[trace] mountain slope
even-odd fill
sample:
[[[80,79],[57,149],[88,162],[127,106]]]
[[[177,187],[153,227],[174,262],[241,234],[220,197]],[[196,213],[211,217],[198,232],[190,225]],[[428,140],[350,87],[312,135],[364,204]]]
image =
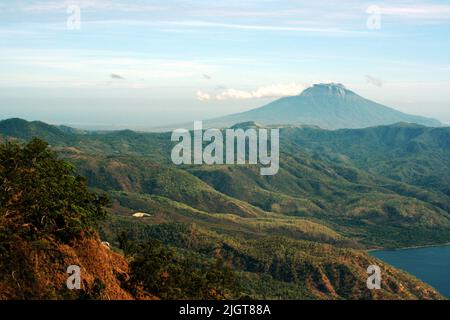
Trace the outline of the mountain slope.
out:
[[[354,165],[363,170],[384,177],[433,190],[437,196],[440,192],[450,197],[450,168],[448,164],[450,160],[450,127],[432,128],[411,124],[400,123],[393,125],[353,130],[345,129],[333,131],[319,130],[308,128],[289,128],[283,129],[282,139],[286,142],[286,147],[294,150],[301,149],[310,153],[319,154],[328,161],[341,162],[352,161]],[[450,211],[450,207],[446,207],[446,211]]]
[[[170,142],[170,134],[139,133],[128,131],[106,133],[70,134],[52,142],[53,148],[77,166],[79,173],[87,177],[90,186],[111,193],[119,203],[119,212],[130,215],[137,210],[154,214],[154,221],[177,221],[194,222],[229,233],[253,235],[258,232],[256,226],[265,226],[259,230],[270,230],[275,234],[284,234],[297,239],[318,239],[316,235],[304,231],[311,229],[301,219],[315,222],[337,231],[344,239],[367,247],[396,247],[444,243],[450,240],[450,166],[444,165],[450,159],[449,128],[432,128],[408,124],[361,129],[323,130],[308,126],[282,128],[280,132],[280,172],[272,177],[260,177],[258,166],[174,166],[170,160],[170,151],[175,142]],[[1,135],[17,139],[21,130],[0,130]],[[44,126],[38,136],[48,136],[52,130]],[[299,219],[298,224],[289,222],[285,218]],[[326,231],[320,238],[333,239]],[[237,216],[245,218],[238,223],[233,219]]]
[[[27,141],[29,134],[52,137],[52,146],[63,158],[76,165],[78,173],[86,177],[90,187],[108,193],[113,201],[111,218],[103,227],[101,237],[116,246],[120,246],[118,235],[124,234],[139,241],[156,239],[176,248],[180,256],[195,256],[207,264],[215,258],[225,260],[239,275],[245,293],[256,298],[325,299],[437,299],[442,298],[436,291],[412,277],[369,257],[361,248],[385,246],[394,247],[448,242],[450,238],[450,197],[439,190],[449,185],[448,181],[440,180],[439,188],[417,183],[412,176],[409,182],[389,177],[393,172],[377,172],[377,166],[370,159],[381,159],[387,155],[404,164],[405,172],[414,167],[422,168],[426,177],[433,179],[450,174],[449,165],[441,165],[440,171],[435,173],[433,166],[449,157],[448,128],[430,128],[403,124],[367,129],[328,131],[310,127],[283,128],[280,132],[281,144],[280,171],[275,177],[259,176],[258,166],[175,166],[170,161],[171,140],[169,134],[155,134],[126,131],[106,133],[78,133],[45,125],[38,125],[14,119],[7,121],[7,126],[0,122],[0,134],[6,139]],[[365,287],[366,269],[369,264],[378,264],[386,273],[382,292],[371,292]],[[144,219],[132,217],[136,211],[151,214]],[[34,164],[28,155],[20,158],[28,165]],[[43,194],[48,195],[46,187],[52,183],[42,183]],[[407,147],[415,142],[419,145],[413,148]],[[21,182],[14,178],[11,182]],[[185,227],[172,227],[180,224]]]
[[[95,238],[86,237],[75,241],[69,244],[63,244],[51,238],[43,240],[38,244],[17,239],[10,249],[10,254],[21,257],[20,265],[14,266],[12,261],[9,261],[13,276],[6,274],[0,274],[0,300],[35,299],[71,299],[80,298],[76,295],[84,295],[84,298],[111,300],[127,300],[135,298],[121,286],[121,280],[128,278],[128,263],[124,257],[112,251]],[[70,291],[65,288],[65,284],[68,277],[66,270],[69,265],[80,266],[83,278],[82,289],[78,292]],[[26,275],[26,271],[33,275],[33,281],[29,281],[30,275]]]
[[[405,114],[396,110],[366,99],[347,89],[342,84],[316,84],[297,96],[285,97],[277,100],[262,107],[245,112],[214,119],[205,122],[206,127],[223,127],[242,122],[255,121],[267,125],[284,125],[288,124],[295,125],[303,124],[316,125],[325,129],[352,128],[360,128],[404,122],[415,123],[435,127],[441,125],[439,121],[418,116]]]
[[[156,239],[175,247],[183,252],[196,252],[205,257],[219,257],[233,267],[238,275],[238,285],[244,293],[255,299],[444,299],[434,289],[402,271],[397,270],[359,250],[339,248],[318,242],[296,240],[281,236],[260,235],[257,239],[244,240],[240,237],[227,235],[196,224],[165,223],[157,225],[151,224],[144,224],[126,217],[115,217],[109,228],[116,233],[128,231],[133,240],[145,241],[149,239]],[[382,290],[368,290],[366,286],[367,274],[366,270],[368,265],[378,265],[383,270]]]

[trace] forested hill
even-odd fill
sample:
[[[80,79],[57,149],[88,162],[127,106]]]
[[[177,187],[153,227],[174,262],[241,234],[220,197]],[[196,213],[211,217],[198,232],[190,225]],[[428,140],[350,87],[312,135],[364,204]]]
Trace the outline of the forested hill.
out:
[[[115,247],[123,247],[125,242],[117,240],[120,234],[136,242],[159,240],[174,250],[174,255],[204,260],[205,271],[217,257],[233,268],[241,284],[241,292],[253,297],[280,298],[438,298],[428,286],[368,256],[361,249],[379,247],[396,247],[442,243],[450,241],[450,198],[449,189],[450,129],[403,124],[354,130],[329,131],[311,127],[285,127],[280,130],[280,172],[274,176],[259,176],[259,167],[248,165],[193,166],[174,166],[170,160],[171,142],[169,133],[154,134],[129,131],[107,132],[81,132],[42,123],[12,119],[0,122],[0,135],[2,140],[25,142],[36,136],[47,140],[58,155],[76,166],[77,173],[86,178],[91,190],[107,193],[111,199],[110,216],[100,229],[101,240],[107,240]],[[383,292],[368,291],[365,286],[366,270],[369,264],[381,264],[388,275]],[[138,211],[150,215],[141,219],[131,216]]]
[[[170,133],[138,133],[129,130],[103,133],[76,133],[40,122],[28,122],[18,119],[0,121],[0,136],[27,141],[35,135],[48,141],[52,147],[77,166],[79,172],[87,178],[91,186],[102,190],[163,197],[205,212],[214,213],[231,213],[243,217],[256,217],[269,213],[291,218],[300,217],[320,222],[346,235],[364,246],[385,246],[392,247],[449,242],[450,180],[450,127],[432,128],[406,123],[362,129],[323,130],[308,126],[282,128],[280,135],[281,143],[280,170],[277,175],[270,177],[260,177],[257,166],[174,166],[170,159],[171,148]]]

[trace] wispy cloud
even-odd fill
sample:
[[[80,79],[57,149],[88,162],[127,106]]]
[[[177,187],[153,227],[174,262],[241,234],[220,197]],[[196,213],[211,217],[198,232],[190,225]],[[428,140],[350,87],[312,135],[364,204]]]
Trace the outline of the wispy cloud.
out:
[[[68,0],[64,1],[31,1],[18,7],[19,10],[23,11],[39,13],[48,12],[58,12],[65,11],[69,5],[76,5],[85,10],[94,10],[128,12],[144,12],[160,10],[165,8],[165,6],[159,5],[151,5],[143,3],[134,3],[130,1],[95,0]]]
[[[365,76],[367,82],[374,85],[378,87],[382,87],[383,85],[383,81],[372,76],[368,75]]]
[[[191,33],[199,30],[206,31],[217,29],[242,30],[260,32],[279,32],[302,33],[318,33],[326,35],[345,36],[356,36],[354,35],[368,36],[372,34],[364,29],[354,30],[328,26],[320,27],[310,27],[296,26],[294,21],[292,25],[268,24],[256,24],[216,22],[203,20],[155,20],[133,19],[105,19],[103,20],[83,20],[83,27],[88,27],[92,28],[99,27],[119,27],[152,28],[160,31],[173,33],[177,32],[184,33]],[[61,25],[55,25],[53,29],[61,29]]]
[[[329,28],[307,27],[285,26],[273,25],[251,24],[246,24],[224,23],[205,21],[166,21],[160,23],[165,24],[169,24],[175,26],[195,28],[216,28],[233,29],[244,30],[267,31],[273,31],[296,32],[312,32],[319,33],[342,34],[369,34],[365,31],[358,31],[346,30],[338,28]]]
[[[263,4],[256,2],[244,2],[234,1],[219,5],[204,1],[187,1],[176,0],[169,2],[155,0],[150,3],[143,1],[81,0],[73,0],[59,1],[31,1],[21,5],[12,6],[8,9],[15,7],[17,11],[25,12],[24,16],[35,14],[37,21],[30,29],[45,31],[44,24],[56,24],[49,29],[56,29],[65,30],[65,21],[61,18],[61,14],[66,14],[67,7],[72,4],[79,5],[82,11],[82,22],[83,28],[105,27],[110,28],[118,27],[151,28],[155,30],[170,33],[202,32],[213,29],[238,30],[259,32],[300,33],[312,33],[327,36],[371,36],[384,34],[384,30],[374,33],[366,29],[365,21],[368,16],[365,6],[360,1],[350,0],[339,6],[334,5],[334,1],[326,0],[318,0],[313,3],[305,1],[298,1],[294,2],[283,0],[274,2],[268,1]],[[450,19],[450,5],[430,2],[424,4],[417,0],[403,1],[396,0],[388,2],[379,3],[380,13],[391,23],[403,23],[407,19],[409,24],[441,23]]]
[[[8,11],[14,10],[38,15],[55,13],[59,14],[64,13],[69,5],[78,5],[82,10],[91,14],[90,21],[96,21],[109,16],[109,23],[119,23],[118,16],[124,24],[145,26],[150,22],[165,22],[172,25],[177,25],[181,28],[189,26],[196,28],[221,28],[247,30],[278,31],[313,32],[340,34],[348,34],[365,31],[364,24],[367,17],[366,9],[368,5],[358,0],[348,0],[344,2],[327,0],[317,0],[313,2],[303,0],[291,1],[287,0],[269,1],[229,1],[225,4],[218,4],[208,1],[179,0],[167,1],[155,0],[150,2],[146,1],[126,0],[71,0],[59,1],[53,0],[45,1],[35,0],[7,6]],[[380,9],[380,13],[398,21],[407,18],[410,22],[419,24],[425,21],[435,20],[437,22],[450,19],[450,5],[435,1],[403,0],[393,0],[386,2],[375,3]]]
[[[4,49],[2,53],[2,67],[0,71],[0,78],[8,80],[4,82],[0,81],[0,85],[14,84],[16,87],[21,85],[28,86],[69,86],[73,82],[89,84],[93,86],[101,86],[105,84],[104,74],[108,74],[111,80],[128,80],[126,81],[114,81],[115,85],[135,87],[144,82],[148,85],[160,82],[166,79],[175,79],[198,78],[199,74],[208,73],[213,68],[209,65],[191,60],[145,58],[124,52],[95,51],[47,50],[34,50]],[[37,78],[30,75],[40,75],[41,81]],[[74,82],[74,78],[81,80]],[[114,69],[114,73],[109,72]]]
[[[121,80],[125,80],[125,78],[120,75],[116,74],[111,74],[110,77],[112,79]]]

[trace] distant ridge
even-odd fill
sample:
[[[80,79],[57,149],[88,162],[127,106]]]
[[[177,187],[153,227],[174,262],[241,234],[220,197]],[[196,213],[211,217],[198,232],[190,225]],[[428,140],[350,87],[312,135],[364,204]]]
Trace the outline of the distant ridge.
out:
[[[38,136],[43,138],[50,142],[54,140],[62,140],[66,139],[70,136],[68,132],[56,126],[52,125],[39,121],[35,121],[29,122],[25,120],[18,118],[13,118],[0,121],[0,134],[9,135],[21,139],[29,140],[33,137]]]
[[[433,127],[438,127],[442,125],[438,120],[403,113],[394,109],[366,99],[358,95],[341,84],[336,83],[322,84],[313,85],[305,90],[300,95],[281,98],[259,108],[244,112],[209,120],[204,122],[205,127],[227,127],[232,125],[251,121],[266,125],[298,125],[302,124],[319,126],[324,129],[361,128],[393,124],[401,122],[412,123]]]

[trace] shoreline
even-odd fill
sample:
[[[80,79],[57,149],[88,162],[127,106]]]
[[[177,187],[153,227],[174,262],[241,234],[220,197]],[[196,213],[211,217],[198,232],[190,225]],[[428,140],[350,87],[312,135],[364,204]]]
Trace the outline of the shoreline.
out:
[[[381,251],[396,251],[400,250],[417,249],[423,248],[440,247],[450,246],[450,242],[441,244],[426,245],[412,246],[408,247],[392,248],[387,248],[371,249],[367,249],[366,252]]]

